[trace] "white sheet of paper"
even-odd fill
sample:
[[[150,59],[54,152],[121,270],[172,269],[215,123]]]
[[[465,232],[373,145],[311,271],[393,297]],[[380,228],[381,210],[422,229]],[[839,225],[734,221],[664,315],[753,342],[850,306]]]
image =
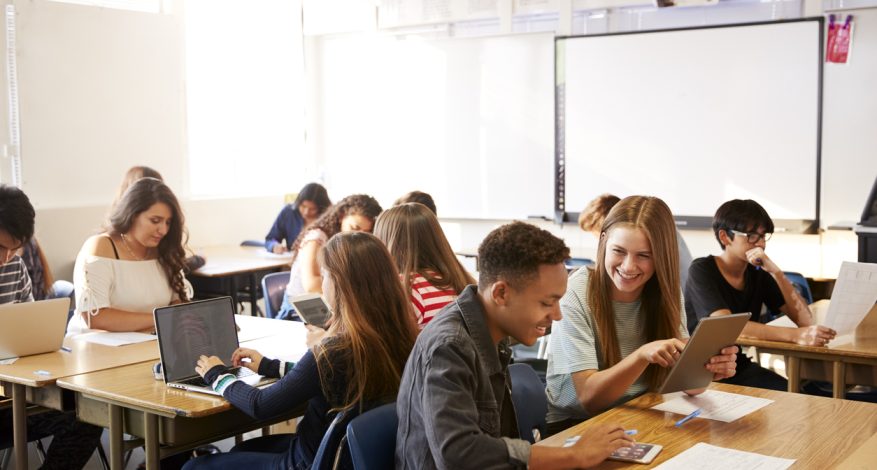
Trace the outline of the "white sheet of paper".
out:
[[[824,325],[835,330],[838,335],[852,334],[877,301],[877,264],[867,263],[843,262],[832,293],[830,303]]]
[[[699,409],[703,410],[698,417],[726,422],[731,422],[772,403],[773,400],[713,390],[708,390],[703,393],[693,397],[681,392],[664,395],[665,402],[651,408],[653,409],[670,412],[685,416]]]
[[[14,363],[20,358],[16,357],[12,357],[10,358],[0,359],[0,365],[9,365]]]
[[[708,468],[712,470],[736,470],[740,469],[759,470],[784,470],[795,464],[795,459],[786,459],[719,447],[703,443],[698,443],[655,468],[655,470],[688,470],[700,468]]]
[[[798,327],[787,315],[783,315],[767,323],[768,326],[781,327],[794,328]]]
[[[157,339],[156,335],[134,332],[94,332],[77,335],[75,339],[87,342],[109,346],[121,346],[149,341]]]

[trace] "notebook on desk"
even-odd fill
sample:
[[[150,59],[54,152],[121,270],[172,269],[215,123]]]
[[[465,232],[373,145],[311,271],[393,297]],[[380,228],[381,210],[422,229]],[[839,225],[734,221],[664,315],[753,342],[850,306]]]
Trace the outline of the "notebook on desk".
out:
[[[186,390],[218,395],[194,370],[200,355],[217,356],[226,364],[230,364],[233,352],[239,347],[233,304],[231,297],[218,298],[154,309],[154,319],[164,379],[167,386]],[[244,367],[237,367],[227,371],[252,386],[263,386],[276,380],[259,375]]]
[[[39,301],[7,304],[0,306],[0,359],[8,359],[56,351],[61,348],[65,334],[70,303],[70,298],[62,298]]]

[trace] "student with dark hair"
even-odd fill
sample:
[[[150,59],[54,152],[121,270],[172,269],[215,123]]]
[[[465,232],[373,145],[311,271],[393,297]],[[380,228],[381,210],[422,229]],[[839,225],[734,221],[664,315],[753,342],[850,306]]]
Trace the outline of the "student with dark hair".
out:
[[[542,469],[590,467],[601,462],[617,449],[632,444],[621,427],[606,425],[587,430],[579,442],[570,447],[531,447],[528,442],[519,438],[510,392],[511,384],[507,368],[511,357],[509,337],[532,346],[554,321],[560,319],[559,301],[566,289],[566,272],[563,262],[569,255],[569,250],[560,239],[532,225],[517,222],[494,229],[479,246],[479,285],[471,285],[421,332],[405,367],[396,407],[399,419],[396,444],[396,469],[478,468],[519,468]]]
[[[331,205],[326,189],[318,183],[309,183],[302,188],[293,203],[285,206],[280,212],[266,237],[266,249],[271,252],[280,253],[291,251],[294,243],[302,229],[310,225],[318,219]]]
[[[548,415],[548,432],[553,434],[646,392],[657,390],[682,352],[687,336],[680,283],[675,225],[669,207],[657,197],[632,196],[622,200],[612,208],[602,225],[595,267],[582,267],[569,278],[569,289],[559,304],[564,318],[554,325],[549,353],[547,377]],[[736,346],[728,346],[704,365],[717,380],[734,375]],[[691,396],[704,390],[689,390]]]
[[[407,203],[419,203],[427,207],[433,214],[437,216],[437,209],[434,201],[431,195],[427,193],[415,190],[405,194],[396,200],[393,205],[396,206]]]
[[[245,366],[266,376],[279,377],[279,381],[264,389],[254,388],[225,373],[227,368],[216,356],[201,357],[195,370],[234,406],[259,419],[265,419],[306,405],[306,410],[295,435],[274,435],[246,441],[227,454],[209,455],[189,462],[184,468],[310,469],[323,436],[338,411],[360,412],[395,399],[405,363],[415,340],[417,330],[395,268],[386,247],[371,234],[353,232],[334,235],[320,252],[321,264],[326,274],[323,283],[325,298],[332,312],[327,335],[317,344],[311,345],[316,336],[308,335],[309,351],[295,364],[265,358],[255,350],[240,348],[231,356],[235,366]],[[341,468],[352,468],[349,459],[342,459]]]
[[[152,330],[154,326],[152,312],[154,308],[187,301],[191,296],[191,287],[184,277],[186,232],[184,216],[175,195],[162,181],[154,178],[141,178],[133,183],[114,207],[103,233],[91,237],[84,243],[74,266],[74,283],[76,291],[76,314],[71,320],[69,330],[74,332],[92,328],[114,331],[131,331]]]
[[[809,308],[782,271],[765,252],[766,244],[774,230],[774,224],[764,208],[753,200],[731,200],[721,205],[714,216],[712,228],[723,253],[718,256],[708,256],[694,260],[689,271],[689,280],[685,292],[688,329],[692,332],[700,318],[734,313],[751,312],[752,318],[743,329],[742,336],[822,347],[835,337],[835,331],[815,324]],[[787,381],[777,374],[754,363],[744,354],[737,354],[737,374],[723,382],[783,391],[787,391]],[[781,311],[797,324],[797,328],[774,327],[759,323],[763,304],[770,309]]]
[[[33,301],[31,281],[24,264],[16,251],[33,238],[35,212],[28,198],[20,189],[10,186],[0,185],[0,264],[0,304],[26,302]],[[27,417],[28,441],[54,436],[41,469],[79,469],[85,466],[99,442],[102,428],[77,421],[73,412],[49,411]],[[12,423],[12,410],[8,409],[0,409],[0,436],[9,437],[13,436]]]

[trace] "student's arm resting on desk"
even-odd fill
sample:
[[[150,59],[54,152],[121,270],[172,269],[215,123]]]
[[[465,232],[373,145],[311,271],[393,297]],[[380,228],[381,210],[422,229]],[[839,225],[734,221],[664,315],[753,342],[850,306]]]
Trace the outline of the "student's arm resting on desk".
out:
[[[603,461],[612,452],[621,446],[628,445],[630,441],[619,426],[600,427],[579,445],[568,448],[532,447],[527,441],[505,437],[495,438],[483,430],[479,424],[482,415],[486,416],[485,425],[492,426],[501,419],[496,403],[475,403],[476,391],[471,372],[477,369],[478,356],[471,346],[450,339],[434,348],[425,366],[422,402],[419,406],[423,411],[424,424],[431,453],[438,468],[468,468],[489,469],[527,466],[531,469],[554,469],[588,467]]]
[[[251,386],[225,373],[227,369],[215,355],[208,358],[202,357],[196,370],[218,392],[236,407],[256,419],[264,419],[292,410],[314,397],[321,395],[320,381],[315,358],[311,352],[307,352],[300,361],[290,368],[291,363],[282,363],[278,360],[261,359],[258,373],[270,377],[282,377],[279,381],[263,389]]]
[[[812,313],[793,285],[788,279],[783,272],[766,254],[762,248],[757,247],[747,252],[747,258],[751,264],[761,267],[766,272],[772,276],[782,297],[781,305],[777,308],[784,313],[800,327],[810,326],[814,325],[814,321]]]
[[[266,242],[265,243],[266,250],[270,252],[281,253],[286,251],[286,247],[283,245],[283,241],[288,238],[288,234],[286,233],[284,221],[287,216],[288,218],[287,212],[291,206],[286,205],[280,212],[265,238]]]

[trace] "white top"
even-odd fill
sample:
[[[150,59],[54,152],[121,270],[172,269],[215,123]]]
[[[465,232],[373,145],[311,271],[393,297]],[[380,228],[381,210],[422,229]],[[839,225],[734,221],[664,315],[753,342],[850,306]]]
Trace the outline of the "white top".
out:
[[[288,301],[291,302],[294,297],[306,293],[303,285],[301,272],[302,268],[299,255],[302,248],[307,244],[313,242],[317,243],[322,247],[328,240],[327,234],[321,229],[315,228],[307,231],[301,242],[294,260],[291,266],[290,276],[290,280],[287,285],[286,294]]]
[[[82,317],[80,312],[89,312],[89,317],[99,315],[99,309],[108,307],[135,312],[151,312],[154,308],[167,306],[180,298],[172,289],[158,260],[135,261],[131,260],[121,260],[80,254],[75,262],[73,278],[75,287],[76,311],[68,326],[68,333],[77,333],[90,328]],[[192,288],[188,281],[184,279],[186,289],[191,298]]]

